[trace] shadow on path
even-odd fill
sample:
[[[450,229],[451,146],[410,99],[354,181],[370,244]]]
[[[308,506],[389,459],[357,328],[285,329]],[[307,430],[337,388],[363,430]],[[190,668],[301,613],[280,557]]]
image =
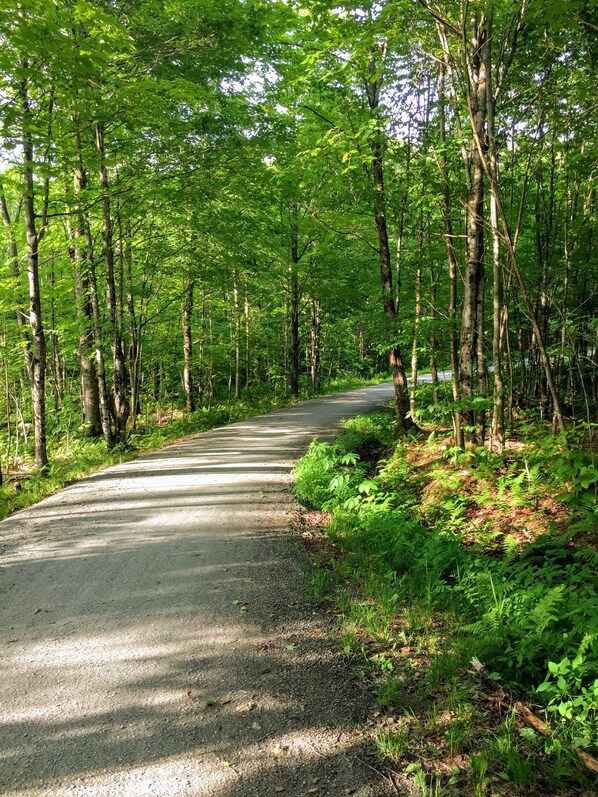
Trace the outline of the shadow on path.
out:
[[[370,701],[326,642],[327,617],[303,604],[299,551],[284,531],[292,504],[289,470],[315,434],[332,434],[340,418],[370,409],[391,393],[387,385],[338,397],[314,401],[187,439],[142,459],[105,470],[0,524],[0,540],[6,547],[0,573],[2,655],[0,737],[0,792],[9,795],[131,795],[211,795],[223,797],[278,794],[363,795],[386,794],[387,783],[367,764],[372,752],[354,726],[366,719]]]

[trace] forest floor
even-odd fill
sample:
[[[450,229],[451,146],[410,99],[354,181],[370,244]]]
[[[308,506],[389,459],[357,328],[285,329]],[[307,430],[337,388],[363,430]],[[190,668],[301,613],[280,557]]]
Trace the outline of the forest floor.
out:
[[[596,483],[594,439],[585,428],[569,431],[569,447],[539,424],[520,423],[502,456],[482,446],[464,452],[454,447],[449,430],[428,420],[426,432],[396,440],[393,413],[377,413],[348,420],[332,444],[314,442],[295,470],[295,493],[304,505],[294,518],[296,533],[309,554],[312,567],[306,572],[306,590],[313,603],[336,611],[339,646],[377,698],[378,710],[368,724],[399,794],[432,797],[598,797],[597,651],[596,536]]]
[[[330,641],[331,615],[304,602],[301,551],[286,531],[294,507],[290,471],[313,437],[330,437],[342,418],[369,411],[392,395],[392,385],[381,385],[307,402],[186,439],[142,458],[105,469],[0,523],[1,672],[0,793],[17,797],[122,797],[145,796],[265,797],[278,794],[377,797],[397,792],[379,768],[375,745],[365,728],[376,708],[371,697]]]

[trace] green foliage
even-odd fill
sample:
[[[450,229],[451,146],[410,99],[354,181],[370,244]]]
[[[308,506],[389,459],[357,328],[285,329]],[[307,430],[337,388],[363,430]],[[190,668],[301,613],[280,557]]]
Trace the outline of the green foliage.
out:
[[[547,703],[547,709],[559,723],[568,722],[574,728],[573,742],[578,749],[594,746],[598,737],[598,672],[596,661],[598,655],[596,641],[598,637],[596,633],[585,634],[572,661],[568,656],[557,662],[549,660],[547,678],[537,687],[537,693],[542,694]]]
[[[306,455],[300,460],[295,471],[295,490],[298,498],[308,506],[325,510],[332,504],[344,503],[356,496],[367,497],[376,484],[373,480],[365,478],[368,466],[362,460],[363,455],[371,456],[372,452],[378,453],[389,445],[393,437],[393,422],[388,414],[374,413],[369,415],[345,421],[343,425],[345,430],[333,444],[312,441]]]
[[[379,750],[385,755],[392,758],[399,758],[409,749],[410,739],[408,732],[395,732],[390,729],[379,734],[376,739],[376,744]]]
[[[307,599],[311,602],[317,605],[322,605],[329,601],[332,587],[335,577],[328,563],[321,560],[315,563],[313,567],[309,567],[305,574],[305,594]]]
[[[347,420],[343,423],[344,431],[337,439],[339,446],[348,451],[362,452],[371,447],[377,453],[391,445],[395,438],[395,426],[393,416],[387,413],[372,413]]]
[[[435,684],[455,676],[460,654],[462,667],[474,654],[492,667],[493,675],[511,686],[538,696],[562,727],[562,733],[575,744],[595,751],[598,743],[598,596],[596,592],[597,554],[582,545],[575,548],[549,536],[541,537],[523,551],[488,557],[480,547],[464,547],[457,533],[447,529],[447,512],[438,513],[433,524],[424,528],[413,515],[416,494],[408,483],[409,467],[402,444],[381,473],[366,481],[368,493],[377,496],[377,502],[364,502],[360,470],[341,462],[343,448],[314,442],[306,458],[296,467],[298,497],[313,496],[333,514],[328,536],[344,551],[347,564],[338,572],[360,581],[362,588],[378,602],[378,625],[383,614],[396,612],[400,606],[421,606],[430,614],[438,612],[458,618],[460,628],[455,647],[461,654],[441,652],[429,673]],[[533,452],[516,475],[509,473],[510,488],[518,484],[528,497],[544,487],[544,473]],[[499,745],[507,778],[524,787],[531,777],[529,762],[520,758],[505,735]],[[350,467],[351,473],[339,490],[330,489],[331,473]],[[390,676],[379,695],[384,704],[399,699]],[[568,468],[581,468],[567,451],[560,453]],[[494,463],[481,459],[481,468],[487,476]],[[365,628],[363,617],[351,617]],[[353,428],[364,427],[365,422],[355,421]],[[582,485],[576,489],[583,495],[587,488]]]
[[[484,657],[498,663],[507,677],[530,685],[545,672],[547,659],[556,652],[570,652],[576,649],[587,630],[598,627],[598,600],[594,588],[593,568],[585,564],[582,557],[573,557],[568,563],[558,545],[548,551],[541,540],[536,546],[530,546],[527,556],[518,561],[507,558],[496,561],[472,558],[459,580],[458,589],[466,599],[469,612],[477,618],[475,622],[468,625],[463,629],[479,638]]]
[[[349,453],[343,453],[327,443],[319,443],[315,440],[311,443],[306,455],[300,462],[295,470],[296,486],[296,493],[300,500],[310,507],[321,509],[325,509],[332,499],[332,492],[342,493],[347,491],[351,477],[357,474],[355,467],[358,457]]]
[[[502,779],[520,787],[528,787],[533,784],[535,780],[534,761],[529,751],[523,751],[519,740],[516,736],[514,724],[514,717],[511,713],[503,723],[494,741],[487,746],[484,752],[489,760],[493,759],[499,775]]]
[[[538,435],[529,429],[531,447],[530,460],[533,469],[542,474],[542,478],[547,487],[555,491],[557,498],[570,507],[574,520],[570,527],[573,534],[593,533],[598,526],[598,468],[590,442],[598,427],[596,424],[580,423],[568,434],[566,440],[561,436]]]

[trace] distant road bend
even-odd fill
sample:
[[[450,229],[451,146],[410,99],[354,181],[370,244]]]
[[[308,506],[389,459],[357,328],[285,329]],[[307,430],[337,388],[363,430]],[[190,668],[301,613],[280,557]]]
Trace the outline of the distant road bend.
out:
[[[105,470],[0,523],[1,660],[0,794],[18,797],[235,797],[314,794],[372,797],[393,792],[367,760],[372,751],[354,727],[363,719],[368,700],[326,645],[326,615],[312,612],[302,599],[301,558],[291,537],[283,534],[293,505],[289,472],[315,435],[330,436],[342,418],[368,411],[394,395],[390,383],[307,402],[189,438],[143,458]]]

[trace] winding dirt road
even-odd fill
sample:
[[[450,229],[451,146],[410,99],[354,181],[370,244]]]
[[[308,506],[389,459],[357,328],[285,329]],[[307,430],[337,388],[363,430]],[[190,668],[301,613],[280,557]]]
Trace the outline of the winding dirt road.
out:
[[[366,715],[369,700],[326,643],[327,616],[308,607],[302,599],[301,554],[286,530],[293,505],[289,472],[314,435],[329,436],[341,419],[371,409],[392,395],[392,385],[382,385],[308,402],[190,438],[135,461],[106,469],[0,524],[1,665],[0,680],[0,793],[5,795],[67,797],[233,797],[310,794],[365,797],[387,794],[389,786],[372,768],[368,744],[354,728]]]

